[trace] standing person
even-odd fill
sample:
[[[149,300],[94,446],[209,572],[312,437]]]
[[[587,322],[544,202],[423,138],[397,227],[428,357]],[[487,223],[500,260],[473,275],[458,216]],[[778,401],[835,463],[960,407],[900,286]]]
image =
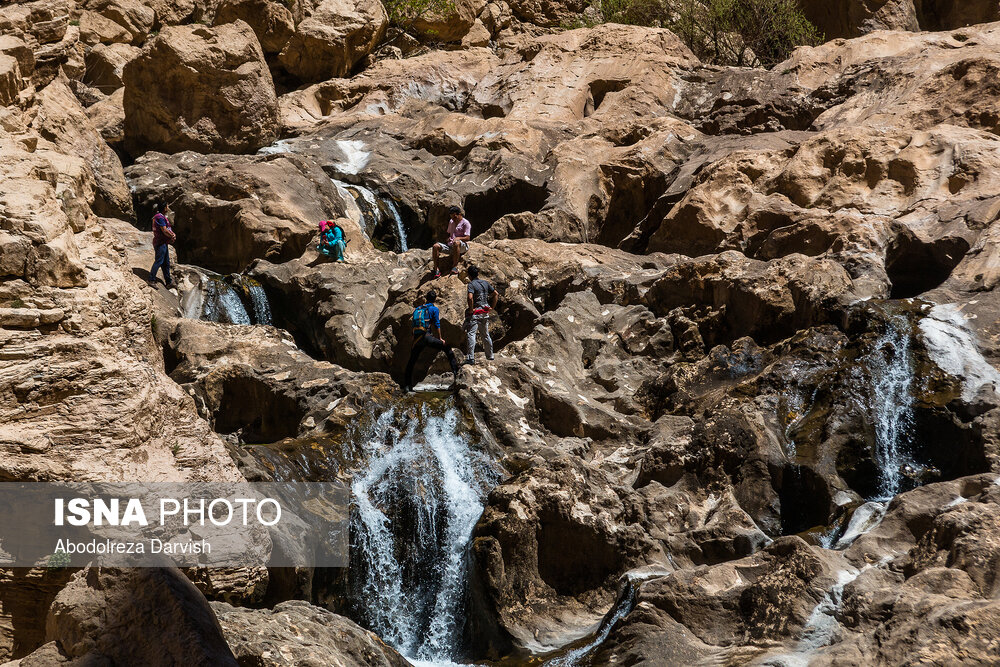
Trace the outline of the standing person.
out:
[[[169,246],[175,242],[176,237],[166,213],[170,211],[168,203],[162,202],[154,207],[156,212],[153,218],[153,244],[155,256],[148,281],[150,286],[157,286],[156,274],[161,267],[166,286],[170,288],[174,286],[170,273]]]
[[[471,237],[471,223],[464,217],[460,208],[455,205],[449,208],[450,219],[447,232],[448,236],[447,242],[441,242],[434,244],[432,250],[434,269],[434,278],[441,277],[441,252],[449,253],[452,264],[451,274],[459,274],[458,264],[460,260],[460,256],[469,250],[467,243]]]
[[[430,290],[426,295],[424,304],[416,308],[413,313],[413,341],[410,356],[405,370],[403,391],[412,392],[412,376],[415,365],[421,352],[428,347],[433,350],[445,352],[453,373],[453,379],[457,380],[458,366],[456,358],[450,347],[441,338],[439,309],[435,306],[436,294],[435,290]]]
[[[469,266],[467,272],[470,279],[468,286],[468,304],[466,314],[465,328],[467,336],[467,352],[465,364],[475,364],[475,351],[477,331],[482,326],[483,338],[483,344],[487,360],[493,360],[494,356],[492,339],[489,332],[489,318],[491,311],[496,305],[498,298],[498,293],[488,281],[479,278],[479,269],[475,266]]]

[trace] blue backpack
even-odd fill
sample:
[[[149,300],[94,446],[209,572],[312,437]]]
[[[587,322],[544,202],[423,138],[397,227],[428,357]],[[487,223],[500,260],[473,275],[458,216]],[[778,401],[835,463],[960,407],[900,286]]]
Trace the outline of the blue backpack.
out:
[[[412,318],[414,331],[427,331],[429,328],[430,320],[428,312],[428,304],[424,304],[416,308],[413,312]]]

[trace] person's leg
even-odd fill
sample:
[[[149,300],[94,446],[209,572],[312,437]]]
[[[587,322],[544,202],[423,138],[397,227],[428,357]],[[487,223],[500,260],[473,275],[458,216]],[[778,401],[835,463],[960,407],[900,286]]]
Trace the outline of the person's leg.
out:
[[[435,243],[432,247],[432,262],[434,270],[440,270],[440,264],[439,260],[440,248],[439,244]]]
[[[415,365],[420,354],[426,345],[424,340],[428,337],[425,335],[419,339],[413,344],[408,362],[404,374],[404,387],[408,388],[412,388],[412,377]]]
[[[445,353],[451,368],[453,375],[457,377],[458,371],[458,364],[454,354],[450,346],[449,346],[441,340],[429,334],[424,337],[427,346],[437,351],[442,351]]]
[[[163,263],[164,259],[164,251],[167,250],[168,246],[164,244],[155,248],[154,251],[155,252],[154,261],[150,270],[150,274],[148,279],[150,283],[155,283],[157,280],[156,275]]]
[[[488,360],[493,360],[494,356],[493,343],[489,330],[489,325],[488,314],[481,317],[481,322],[483,333],[483,338],[485,354]]]
[[[164,258],[162,266],[162,269],[166,285],[171,286],[172,282],[170,267],[170,262],[169,245],[163,245],[162,247],[164,251]]]
[[[478,327],[477,316],[474,315],[470,315],[466,322],[465,326],[467,337],[467,350],[466,359],[467,363],[474,363],[477,331]]]
[[[457,273],[459,265],[461,248],[461,242],[456,241],[450,246],[451,254],[452,272]]]
[[[345,245],[343,241],[338,241],[333,244],[333,256],[335,261],[344,261],[344,255]]]

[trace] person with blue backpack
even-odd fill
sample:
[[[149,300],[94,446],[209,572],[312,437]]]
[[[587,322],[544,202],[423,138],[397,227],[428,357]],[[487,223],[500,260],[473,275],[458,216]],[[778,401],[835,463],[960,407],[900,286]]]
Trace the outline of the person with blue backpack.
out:
[[[436,352],[441,351],[445,352],[453,373],[453,379],[457,380],[458,366],[456,358],[451,348],[441,339],[440,322],[440,313],[435,304],[436,292],[431,289],[425,296],[425,303],[414,310],[412,315],[413,339],[410,356],[405,370],[403,390],[407,392],[412,391],[412,377],[415,365],[422,351],[426,348],[430,348]]]

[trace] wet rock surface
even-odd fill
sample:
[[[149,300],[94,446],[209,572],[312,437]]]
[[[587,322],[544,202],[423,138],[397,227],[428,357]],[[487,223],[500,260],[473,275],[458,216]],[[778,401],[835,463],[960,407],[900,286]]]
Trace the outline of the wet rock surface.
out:
[[[22,664],[132,663],[403,665],[407,661],[588,661],[594,664],[989,663],[995,661],[1000,423],[1000,252],[995,75],[1000,28],[986,3],[803,3],[830,42],[798,50],[770,71],[705,65],[669,30],[615,25],[561,29],[586,8],[570,2],[464,2],[414,23],[415,38],[398,35],[379,1],[134,3],[129,0],[41,1],[0,7],[0,440],[0,478],[7,480],[346,480],[354,490],[352,566],[344,571],[151,570],[5,571],[0,575],[0,656]],[[410,353],[412,309],[434,288],[446,343],[464,349],[468,265],[476,264],[501,295],[491,320],[496,356],[460,368],[453,397],[432,393],[451,379],[442,354],[415,369],[425,391],[404,398],[397,388]],[[179,240],[171,251],[177,287],[147,286],[153,204],[169,202]],[[443,239],[450,205],[463,207],[473,238],[456,274],[432,277],[430,245]],[[344,263],[317,253],[319,220],[337,220],[349,239]]]

